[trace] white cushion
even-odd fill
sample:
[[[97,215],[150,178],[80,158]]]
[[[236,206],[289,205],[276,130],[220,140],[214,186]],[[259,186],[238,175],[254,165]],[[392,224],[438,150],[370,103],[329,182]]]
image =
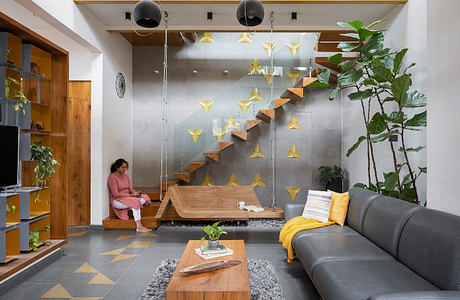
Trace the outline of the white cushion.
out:
[[[332,196],[332,192],[319,191],[313,190],[309,190],[308,193],[307,199],[304,210],[302,216],[307,219],[311,219],[316,220],[320,222],[328,222],[331,207],[332,199],[331,201]]]

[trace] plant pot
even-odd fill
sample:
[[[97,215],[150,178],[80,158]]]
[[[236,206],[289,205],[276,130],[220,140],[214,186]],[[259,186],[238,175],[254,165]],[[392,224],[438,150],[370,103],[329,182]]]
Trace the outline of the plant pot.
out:
[[[338,178],[336,178],[330,183],[325,185],[327,190],[331,190],[338,193],[342,193],[343,192],[342,183],[342,179]]]
[[[219,240],[212,240],[214,241],[209,240],[208,243],[209,248],[212,249],[217,249],[219,244]]]

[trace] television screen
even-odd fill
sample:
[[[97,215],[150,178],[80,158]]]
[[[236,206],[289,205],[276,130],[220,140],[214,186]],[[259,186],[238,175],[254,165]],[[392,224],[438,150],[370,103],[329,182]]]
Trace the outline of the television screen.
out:
[[[19,128],[15,126],[8,126],[0,125],[0,137],[2,144],[0,147],[0,157],[2,160],[3,169],[0,173],[0,186],[7,186],[16,185],[18,182],[17,178],[18,170],[18,162],[19,140]]]

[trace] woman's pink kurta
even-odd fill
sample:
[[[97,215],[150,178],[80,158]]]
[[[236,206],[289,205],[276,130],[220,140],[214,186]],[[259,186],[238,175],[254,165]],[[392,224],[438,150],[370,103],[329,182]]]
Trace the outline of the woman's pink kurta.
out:
[[[134,193],[134,190],[131,184],[129,177],[126,173],[123,174],[123,178],[120,179],[114,172],[108,177],[108,184],[110,192],[110,202],[115,213],[117,217],[123,220],[128,220],[128,209],[119,209],[113,208],[113,200],[116,200],[132,208],[138,209],[142,207],[142,205],[140,202],[140,197],[117,197],[121,193],[127,194]],[[142,194],[141,197],[146,200],[146,205],[150,205],[151,201],[147,194]]]

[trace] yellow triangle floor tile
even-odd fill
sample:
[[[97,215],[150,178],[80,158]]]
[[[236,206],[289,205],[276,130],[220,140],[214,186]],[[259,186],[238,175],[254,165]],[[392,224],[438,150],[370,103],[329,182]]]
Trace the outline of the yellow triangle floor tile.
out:
[[[150,241],[134,241],[129,244],[127,248],[145,248],[149,247],[152,242]]]
[[[100,271],[98,271],[91,266],[87,263],[85,263],[75,271],[73,272],[76,273],[97,273]]]
[[[70,298],[72,297],[69,293],[62,285],[58,284],[51,289],[40,298]]]
[[[112,259],[111,263],[127,259],[138,256],[138,254],[121,254],[117,256],[113,259]]]
[[[135,235],[122,235],[118,237],[115,241],[119,241],[127,239],[134,238],[137,236]]]
[[[67,234],[70,236],[75,237],[79,237],[87,233],[89,231],[82,231],[84,232],[79,232]]]
[[[145,237],[154,237],[158,235],[152,233],[146,232],[148,233],[141,233],[140,236]]]
[[[122,248],[118,249],[102,253],[99,255],[119,255],[127,248]]]
[[[87,283],[90,284],[114,284],[114,282],[110,279],[101,273],[98,273],[94,278]]]

